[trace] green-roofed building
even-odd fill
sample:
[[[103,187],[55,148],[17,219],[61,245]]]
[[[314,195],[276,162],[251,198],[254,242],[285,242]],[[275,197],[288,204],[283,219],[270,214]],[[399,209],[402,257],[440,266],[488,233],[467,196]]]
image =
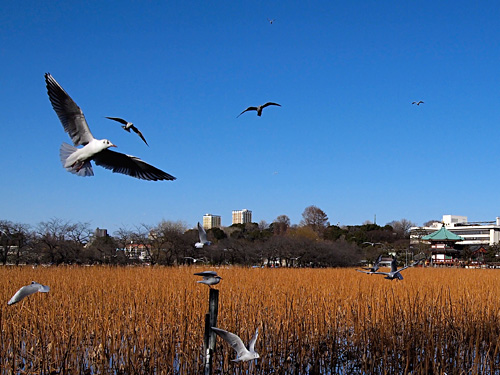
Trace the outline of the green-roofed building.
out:
[[[456,247],[456,243],[464,240],[464,238],[446,229],[444,223],[440,229],[421,238],[424,241],[429,241],[431,245],[432,257],[432,262],[436,264],[453,264],[456,260],[455,256],[460,252]]]

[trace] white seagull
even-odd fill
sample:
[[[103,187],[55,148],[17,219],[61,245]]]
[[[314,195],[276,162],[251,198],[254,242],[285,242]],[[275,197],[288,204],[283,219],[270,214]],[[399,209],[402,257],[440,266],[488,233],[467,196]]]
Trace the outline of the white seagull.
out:
[[[251,339],[249,343],[249,348],[247,349],[243,343],[240,337],[232,333],[215,327],[211,327],[212,330],[229,344],[237,353],[237,358],[231,361],[237,362],[241,362],[248,361],[254,359],[260,358],[259,354],[255,350],[255,345],[258,335],[258,327],[254,335]]]
[[[206,245],[208,246],[212,244],[211,243],[207,238],[207,234],[204,228],[200,225],[199,221],[197,225],[199,237],[199,242],[195,243],[195,247],[199,249],[204,247],[202,246]]]
[[[241,116],[244,113],[252,110],[257,111],[257,116],[261,116],[263,108],[264,108],[271,105],[278,106],[282,107],[281,106],[280,104],[271,102],[268,102],[260,106],[254,107],[249,107],[240,113],[237,117]]]
[[[140,179],[156,181],[161,180],[175,180],[176,178],[165,172],[153,166],[146,163],[137,157],[116,152],[109,150],[110,147],[117,147],[107,139],[98,140],[94,138],[85,119],[83,112],[66,92],[50,74],[46,72],[45,77],[49,99],[65,130],[71,138],[75,146],[85,146],[81,148],[76,148],[64,142],[60,147],[60,157],[65,169],[80,176],[93,176],[93,170],[90,161],[93,160],[97,164],[116,173],[122,173]]]
[[[385,279],[392,280],[396,279],[399,280],[403,280],[403,277],[400,272],[401,272],[406,269],[406,268],[411,267],[419,263],[418,261],[408,265],[398,270],[397,267],[397,263],[396,258],[394,255],[391,264],[391,271],[389,272],[382,272],[378,271],[374,272],[369,272],[372,274],[377,274],[386,275]]]
[[[107,119],[113,120],[123,124],[122,127],[125,130],[130,133],[130,130],[133,130],[145,143],[145,144],[149,146],[145,138],[141,132],[135,127],[133,123],[127,121],[121,118],[115,117],[108,117],[106,116]]]
[[[201,283],[207,285],[211,288],[212,285],[215,285],[219,283],[222,278],[222,277],[218,276],[216,271],[202,271],[204,272],[194,273],[194,275],[201,276],[203,277],[203,279],[196,282]]]
[[[45,293],[49,292],[50,288],[49,286],[46,286],[38,283],[34,281],[32,281],[32,283],[26,286],[21,287],[8,302],[7,305],[12,305],[16,303],[21,301],[24,298],[28,296],[37,292],[41,292]]]

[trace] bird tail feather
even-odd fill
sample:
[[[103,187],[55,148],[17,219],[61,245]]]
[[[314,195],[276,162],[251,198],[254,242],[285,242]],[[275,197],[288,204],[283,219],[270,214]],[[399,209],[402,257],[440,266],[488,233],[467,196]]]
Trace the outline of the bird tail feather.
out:
[[[74,174],[81,176],[94,176],[92,166],[89,160],[85,161],[82,167],[78,169],[77,167],[70,165],[71,166],[66,166],[67,159],[75,152],[78,150],[77,148],[68,144],[64,142],[60,148],[60,159],[64,168],[68,171]]]

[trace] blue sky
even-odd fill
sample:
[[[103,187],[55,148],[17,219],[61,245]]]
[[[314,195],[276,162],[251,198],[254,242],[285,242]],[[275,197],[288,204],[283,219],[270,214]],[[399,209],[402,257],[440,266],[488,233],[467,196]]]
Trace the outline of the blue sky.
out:
[[[32,224],[54,218],[85,222],[111,231],[144,223],[153,225],[162,220],[181,220],[194,227],[206,212],[221,215],[223,225],[231,225],[231,210],[247,208],[253,211],[253,220],[272,222],[278,215],[288,215],[293,223],[299,223],[305,208],[314,204],[326,212],[332,224],[359,224],[376,216],[378,224],[406,218],[419,224],[446,214],[466,215],[472,221],[494,220],[500,213],[498,208],[500,116],[500,7],[493,1],[442,1],[326,1],[305,3],[297,1],[123,1],[13,1],[0,3],[0,51],[2,74],[0,81],[0,155],[2,162],[0,219]],[[61,142],[70,142],[48,100],[43,75],[49,71],[80,106],[95,137],[111,139],[120,152],[134,155],[177,177],[177,181],[147,182],[94,166],[95,177],[81,178],[63,170],[58,156]],[[145,134],[149,148],[135,135],[129,134],[103,116],[122,117],[133,122]],[[253,111],[235,118],[245,108],[269,101],[279,102],[283,107],[267,107],[260,119]],[[426,102],[418,107],[410,104],[417,99]]]

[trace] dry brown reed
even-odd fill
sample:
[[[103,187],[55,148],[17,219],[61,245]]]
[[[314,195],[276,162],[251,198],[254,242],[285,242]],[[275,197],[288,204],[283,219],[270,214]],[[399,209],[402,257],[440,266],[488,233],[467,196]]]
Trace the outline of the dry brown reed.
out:
[[[235,332],[247,342],[258,326],[261,331],[255,347],[262,357],[253,363],[234,364],[235,352],[218,338],[214,364],[214,374],[252,373],[259,374],[488,374],[500,372],[500,270],[428,269],[419,268],[404,270],[404,281],[389,281],[378,275],[361,274],[351,269],[254,269],[233,267],[216,269],[223,279],[220,285],[219,327]],[[1,267],[0,301],[0,365],[2,373],[73,374],[202,374],[204,317],[208,309],[208,287],[197,283],[193,274],[206,268],[121,267]],[[34,294],[12,307],[5,304],[18,288],[33,280],[51,286],[50,294]]]

